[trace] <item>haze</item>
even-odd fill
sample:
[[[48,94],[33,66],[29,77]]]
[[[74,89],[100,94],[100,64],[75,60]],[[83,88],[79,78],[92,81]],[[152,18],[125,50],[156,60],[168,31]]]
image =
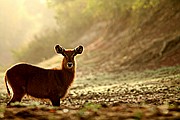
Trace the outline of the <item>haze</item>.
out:
[[[39,32],[43,29],[48,29],[56,26],[54,17],[53,13],[54,12],[49,9],[48,8],[46,4],[46,0],[0,0],[0,66],[7,66],[7,65],[12,63],[13,62],[12,51],[19,48],[21,46],[26,44],[31,40],[33,40],[33,36]]]

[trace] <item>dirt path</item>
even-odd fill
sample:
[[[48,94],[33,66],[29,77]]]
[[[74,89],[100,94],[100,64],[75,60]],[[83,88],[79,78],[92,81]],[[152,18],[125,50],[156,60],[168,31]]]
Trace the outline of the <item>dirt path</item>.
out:
[[[169,68],[159,69],[155,71],[134,72],[110,73],[97,73],[93,72],[84,76],[77,72],[77,78],[70,91],[69,95],[66,99],[61,101],[61,107],[51,107],[49,100],[41,100],[25,96],[21,103],[15,103],[13,107],[9,108],[5,108],[5,104],[8,100],[6,94],[4,86],[4,81],[0,83],[0,87],[2,91],[0,91],[0,118],[3,119],[62,119],[115,119],[176,119],[180,118],[180,67],[173,67]]]

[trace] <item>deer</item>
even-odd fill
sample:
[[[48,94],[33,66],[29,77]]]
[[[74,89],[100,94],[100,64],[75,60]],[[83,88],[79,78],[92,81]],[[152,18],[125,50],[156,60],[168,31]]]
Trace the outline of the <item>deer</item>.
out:
[[[11,103],[18,102],[20,102],[24,95],[29,95],[36,98],[45,99],[49,99],[51,102],[53,106],[60,106],[60,99],[64,98],[66,96],[69,89],[71,85],[74,80],[75,74],[75,56],[82,53],[83,51],[83,46],[81,45],[77,47],[74,49],[66,49],[61,46],[57,44],[54,48],[55,48],[56,53],[59,54],[63,55],[62,63],[61,68],[57,69],[58,68],[52,69],[47,69],[36,66],[26,63],[22,63],[16,64],[10,68],[5,72],[5,83],[9,97],[11,95],[10,91],[8,87],[8,83],[11,87],[13,92],[13,95],[10,100],[7,104],[7,106],[11,106]]]

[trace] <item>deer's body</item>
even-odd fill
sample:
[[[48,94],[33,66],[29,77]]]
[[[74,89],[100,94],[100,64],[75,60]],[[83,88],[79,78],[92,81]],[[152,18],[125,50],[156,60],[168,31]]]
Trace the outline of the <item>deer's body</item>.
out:
[[[9,106],[11,102],[20,101],[25,94],[27,94],[37,98],[46,98],[50,99],[50,100],[54,106],[59,106],[60,104],[60,98],[66,97],[65,96],[70,86],[74,79],[75,73],[75,67],[74,56],[77,54],[81,54],[83,49],[81,45],[80,49],[79,47],[74,50],[67,50],[67,51],[59,46],[57,47],[56,45],[56,51],[64,56],[62,63],[62,69],[45,69],[27,64],[18,64],[12,67],[8,70],[7,71],[5,76],[5,80],[8,93],[10,94],[7,84],[7,80],[8,82],[12,88],[13,92],[14,93],[12,99],[8,104]]]

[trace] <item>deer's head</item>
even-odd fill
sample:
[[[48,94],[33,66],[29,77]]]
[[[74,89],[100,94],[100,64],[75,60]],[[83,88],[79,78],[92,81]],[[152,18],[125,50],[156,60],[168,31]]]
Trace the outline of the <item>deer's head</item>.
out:
[[[57,45],[56,44],[55,49],[58,54],[62,54],[64,56],[63,60],[62,67],[66,69],[71,69],[75,67],[75,62],[74,58],[77,54],[81,54],[83,51],[83,46],[81,46],[81,45],[77,47],[74,49],[69,49],[67,50],[60,46],[61,45]]]

